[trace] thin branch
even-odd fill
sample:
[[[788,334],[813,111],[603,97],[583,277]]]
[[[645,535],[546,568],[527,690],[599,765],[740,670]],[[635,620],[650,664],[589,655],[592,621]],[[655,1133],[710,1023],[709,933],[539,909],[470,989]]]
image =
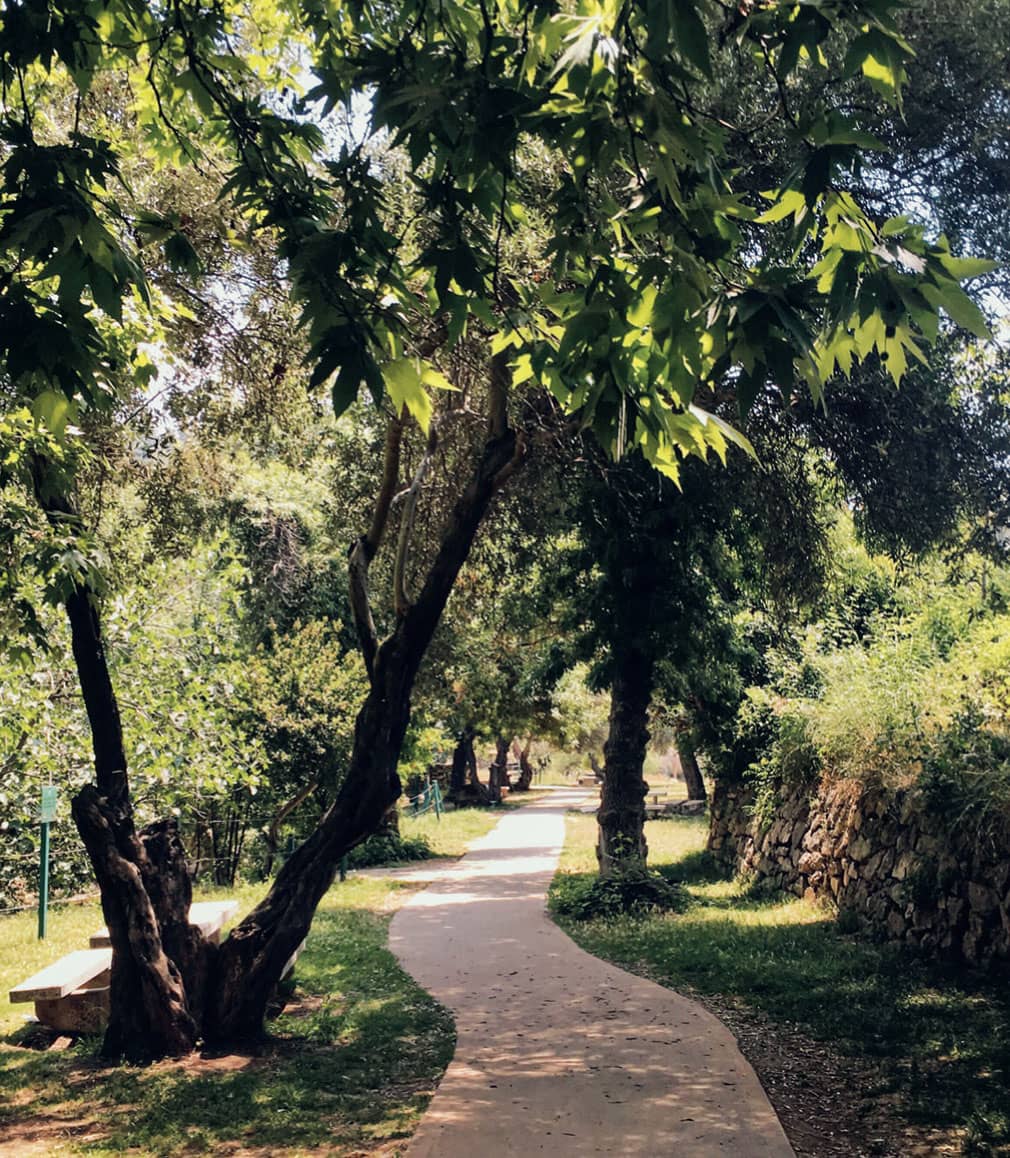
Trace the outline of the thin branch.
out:
[[[490,370],[488,411],[489,417],[489,437],[494,438],[502,438],[508,429],[508,419],[507,406],[511,375],[508,362],[508,355],[504,350],[492,357]]]
[[[399,478],[404,416],[397,416],[390,419],[386,433],[382,479],[369,531],[353,543],[349,555],[349,583],[350,603],[359,640],[359,644],[369,678],[373,678],[375,657],[378,645],[377,635],[371,609],[368,582],[368,569],[382,541]]]
[[[406,495],[406,502],[400,522],[393,578],[394,609],[398,618],[404,616],[411,603],[406,588],[406,573],[410,546],[413,536],[414,523],[419,496],[430,469],[439,442],[437,420],[433,419],[430,424],[425,451]]]
[[[304,803],[317,788],[320,780],[314,779],[293,797],[282,805],[270,824],[268,840],[271,848],[275,849],[279,839],[279,830],[285,819],[303,803]]]

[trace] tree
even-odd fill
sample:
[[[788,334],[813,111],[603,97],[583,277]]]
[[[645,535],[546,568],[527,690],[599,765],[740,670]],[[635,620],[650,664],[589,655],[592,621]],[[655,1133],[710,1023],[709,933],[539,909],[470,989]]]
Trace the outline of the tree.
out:
[[[586,471],[577,516],[579,540],[555,580],[560,589],[578,593],[567,601],[570,626],[580,632],[581,656],[594,659],[594,682],[611,693],[599,822],[598,858],[603,875],[646,861],[644,768],[650,713],[659,694],[670,703],[690,704],[695,683],[719,653],[729,620],[741,601],[803,602],[817,586],[823,538],[817,493],[801,445],[789,435],[790,417],[767,407],[752,417],[751,429],[762,463],[739,458],[713,477],[700,463],[685,464],[679,489],[659,480],[643,460],[632,455],[616,465],[597,458],[595,470]]]
[[[905,219],[874,220],[839,184],[870,143],[840,110],[825,108],[796,129],[806,155],[761,208],[735,181],[722,127],[704,109],[705,80],[718,53],[762,61],[767,92],[785,99],[785,79],[829,58],[821,49],[848,43],[845,67],[895,99],[909,52],[891,23],[891,0],[825,0],[796,12],[792,3],[704,14],[693,3],[587,4],[571,14],[519,1],[492,8],[472,1],[347,10],[324,3],[228,3],[56,0],[47,5],[8,4],[0,31],[5,196],[0,214],[0,347],[8,412],[32,428],[10,427],[3,479],[32,492],[55,532],[79,527],[70,454],[89,413],[105,412],[148,380],[147,311],[171,305],[149,287],[136,239],[185,272],[199,272],[183,218],[136,203],[122,185],[120,153],[142,151],[153,164],[201,168],[209,152],[228,170],[220,192],[239,213],[277,238],[310,343],[313,388],[329,381],[338,414],[366,387],[376,410],[389,404],[383,471],[371,524],[350,552],[351,605],[369,683],[342,789],[315,831],[285,864],[267,897],[214,954],[187,922],[190,881],[170,822],[138,832],[131,804],[126,747],[103,644],[95,567],[79,549],[53,589],[65,606],[95,749],[96,782],[76,795],[73,812],[99,881],[114,951],[108,1053],[182,1053],[201,1036],[228,1041],[260,1034],[269,994],[347,850],[366,837],[400,791],[395,769],[409,718],[411,687],[488,506],[561,412],[618,455],[633,446],[666,475],[678,476],[680,456],[724,452],[736,431],[693,403],[698,384],[733,379],[744,410],[769,374],[788,392],[803,377],[817,394],[833,372],[877,350],[897,379],[942,310],[983,329],[957,282],[989,267],[958,257]],[[429,391],[450,385],[451,351],[469,330],[490,352],[481,393],[486,427],[470,474],[434,542],[415,597],[404,586],[415,508],[451,405],[433,417]],[[399,509],[392,614],[380,639],[368,594],[369,569],[385,540],[404,466],[405,429],[413,416],[427,441]],[[375,146],[381,137],[409,159],[414,185],[409,218],[391,219],[391,162]],[[130,137],[94,99],[104,85],[132,94]],[[533,218],[547,261],[507,244]],[[309,64],[319,84],[303,98],[291,98],[291,74]],[[355,108],[370,101],[373,133],[353,139]],[[327,138],[334,109],[348,116]]]

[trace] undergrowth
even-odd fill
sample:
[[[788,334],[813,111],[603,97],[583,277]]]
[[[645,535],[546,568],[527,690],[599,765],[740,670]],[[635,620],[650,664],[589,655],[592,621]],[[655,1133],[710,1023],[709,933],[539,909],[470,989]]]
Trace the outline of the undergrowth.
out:
[[[570,875],[560,878],[551,895],[551,908],[557,915],[579,921],[628,915],[642,915],[653,912],[682,912],[691,901],[683,887],[639,865],[617,870],[607,878],[596,875]]]

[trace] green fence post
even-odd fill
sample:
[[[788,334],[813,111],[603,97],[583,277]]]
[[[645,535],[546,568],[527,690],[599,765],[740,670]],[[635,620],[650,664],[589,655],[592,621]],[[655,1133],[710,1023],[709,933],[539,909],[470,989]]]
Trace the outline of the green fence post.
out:
[[[339,880],[342,882],[346,881],[348,862],[348,858],[346,854],[340,859],[339,874]]]
[[[55,818],[57,791],[54,785],[43,786],[40,813],[40,855],[38,883],[38,939],[45,939],[47,934],[50,846],[50,824]]]
[[[436,781],[433,787],[433,798],[434,808],[437,820],[440,820],[442,812],[442,797],[439,783]]]

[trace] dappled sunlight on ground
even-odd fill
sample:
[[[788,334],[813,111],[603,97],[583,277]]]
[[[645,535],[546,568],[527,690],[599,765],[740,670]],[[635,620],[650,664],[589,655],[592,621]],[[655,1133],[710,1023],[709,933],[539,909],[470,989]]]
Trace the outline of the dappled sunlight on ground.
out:
[[[791,1152],[765,1096],[726,1028],[700,1006],[583,953],[545,916],[544,901],[561,845],[565,809],[580,800],[580,793],[558,790],[554,796],[502,821],[462,862],[401,910],[391,926],[390,943],[410,972],[456,1015],[458,1039],[455,1058],[408,1153],[419,1158],[533,1153],[651,1155],[676,1151],[697,1158],[719,1154],[786,1156]]]

